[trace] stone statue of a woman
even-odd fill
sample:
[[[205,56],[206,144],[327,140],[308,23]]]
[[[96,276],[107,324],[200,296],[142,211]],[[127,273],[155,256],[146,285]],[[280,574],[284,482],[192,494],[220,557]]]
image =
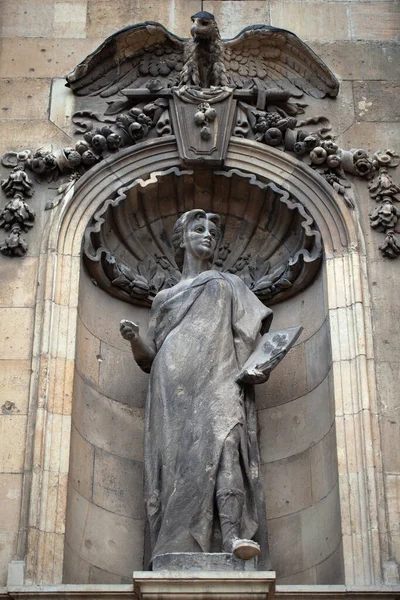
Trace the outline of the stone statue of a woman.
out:
[[[145,423],[145,499],[151,535],[152,557],[170,552],[230,552],[242,559],[249,559],[261,553],[258,564],[265,567],[267,554],[267,539],[263,493],[260,480],[253,385],[240,380],[240,372],[254,350],[259,336],[267,331],[272,321],[272,311],[263,305],[236,275],[212,270],[211,263],[220,235],[220,220],[217,215],[198,210],[192,210],[182,215],[175,224],[172,240],[176,253],[176,262],[182,270],[182,280],[171,288],[160,291],[154,300],[147,338],[140,337],[138,326],[129,321],[121,321],[121,335],[131,342],[134,357],[139,366],[150,374]]]

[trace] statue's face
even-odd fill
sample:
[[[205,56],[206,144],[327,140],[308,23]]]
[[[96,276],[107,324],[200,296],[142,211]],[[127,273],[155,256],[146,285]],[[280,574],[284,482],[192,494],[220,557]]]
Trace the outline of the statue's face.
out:
[[[192,221],[187,226],[184,236],[184,248],[194,256],[200,259],[211,259],[214,254],[218,237],[218,230],[215,224],[211,221],[205,218],[200,218]]]

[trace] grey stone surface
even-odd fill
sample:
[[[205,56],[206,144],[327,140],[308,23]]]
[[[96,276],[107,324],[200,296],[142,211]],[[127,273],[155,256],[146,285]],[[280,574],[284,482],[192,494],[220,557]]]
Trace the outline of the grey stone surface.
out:
[[[143,425],[144,415],[142,409],[134,408],[108,398],[101,394],[88,384],[82,380],[80,376],[76,373],[75,382],[75,400],[73,408],[73,422],[80,435],[85,438],[88,442],[113,454],[141,462],[143,458]]]
[[[122,577],[110,572],[91,565],[89,568],[89,582],[96,585],[105,584],[112,585],[112,584],[116,585],[120,585],[122,582]]]
[[[340,507],[339,494],[339,488],[336,484],[333,489],[321,500],[313,506],[299,513],[301,517],[301,537],[303,547],[308,549],[304,556],[304,564],[305,568],[309,568],[320,563],[330,556],[338,547],[341,542]],[[335,581],[333,572],[330,583]],[[340,561],[341,557],[337,556],[338,564]]]
[[[285,516],[275,519],[268,520],[268,529],[271,547],[271,558],[272,564],[280,565],[278,573],[278,580],[290,577],[290,584],[299,583],[304,580],[300,575],[298,581],[295,574],[299,574],[310,569],[315,574],[314,567],[328,559],[337,549],[341,542],[340,519],[340,509],[337,485],[328,496],[313,506],[292,515]],[[337,552],[331,563],[332,577],[329,582],[337,581],[334,573],[340,571],[342,558],[340,552]]]
[[[332,424],[329,403],[329,390],[328,377],[321,384],[304,396],[283,405],[259,411],[260,442],[261,462],[268,463],[301,453],[312,445],[320,441],[328,432]]]
[[[70,457],[69,480],[74,488],[86,499],[91,500],[93,493],[93,480],[94,458],[94,453],[95,447],[84,438],[80,434],[74,426],[71,427],[71,446]]]
[[[110,296],[93,284],[82,268],[80,284],[80,292],[79,315],[83,323],[92,334],[108,344],[118,349],[123,352],[127,350],[126,343],[121,337],[115,324],[124,318],[129,318],[136,322],[138,322],[143,329],[147,329],[149,316],[147,309],[139,307],[130,306],[125,303]],[[113,318],[109,319],[112,313]],[[94,306],[97,310],[92,310]]]
[[[275,519],[267,520],[271,557],[271,564],[278,568],[277,575],[278,581],[282,578],[284,578],[305,569],[303,554],[303,547],[301,531],[301,512]],[[287,551],[290,547],[290,552]]]
[[[109,512],[89,502],[77,493],[74,489],[70,487],[69,494],[66,537],[69,546],[89,565],[93,565],[103,570],[128,578],[134,568],[143,568],[144,526],[144,520],[131,519]]]
[[[280,328],[294,326],[301,324],[304,329],[297,343],[300,344],[314,335],[319,329],[326,318],[327,314],[327,300],[324,279],[324,269],[322,269],[312,284],[302,292],[301,296],[291,298],[281,304],[274,305],[274,328]],[[287,360],[291,360],[289,354]]]
[[[95,456],[93,478],[93,502],[111,512],[132,518],[139,519],[145,519],[144,509],[143,488],[143,465],[139,463],[112,454],[96,447]]]
[[[311,473],[310,456],[311,448],[304,452],[287,458],[262,465],[261,469],[263,480],[266,500],[267,512],[267,519],[271,519],[291,514],[309,507],[312,503]],[[318,444],[312,448],[320,446]]]
[[[307,584],[307,585],[312,586],[316,585],[316,566],[293,574],[287,577],[283,577],[278,579],[279,585],[290,586],[299,586]]]
[[[311,483],[312,499],[315,503],[319,501],[329,493],[336,483],[338,478],[337,457],[337,448],[336,441],[335,428],[333,425],[325,437],[321,441],[310,448],[310,465]]]
[[[89,579],[90,565],[79,556],[78,552],[69,544],[67,538],[64,547],[65,557],[63,567],[63,582],[73,582],[77,584],[85,584],[89,583]]]
[[[388,81],[362,81],[353,83],[356,116],[358,121],[387,122],[396,122],[400,121],[400,117],[399,112],[396,107],[396,102],[398,98],[400,89],[400,83]]]
[[[339,545],[339,546],[327,559],[316,566],[316,585],[332,584],[332,582],[344,581],[343,549],[342,544]]]
[[[319,330],[309,339],[305,343],[305,348],[306,366],[305,366],[307,385],[307,390],[311,390],[318,386],[327,376],[332,364],[330,341],[329,325],[327,321],[325,321]]]
[[[152,567],[152,571],[200,571],[204,572],[213,571],[257,571],[257,558],[245,561],[237,559],[230,553],[177,553],[158,554],[153,560]]]
[[[105,395],[118,401],[134,407],[144,408],[148,384],[148,375],[143,372],[132,359],[131,351],[130,353],[126,347],[124,352],[114,347],[102,342],[100,352],[99,388]],[[118,377],[115,377],[115,373],[118,373]]]
[[[356,44],[349,42],[331,42],[322,43],[313,41],[311,45],[313,49],[330,67],[335,74],[342,80],[395,80],[400,78],[400,50],[399,45],[394,42],[389,40],[385,42],[384,41],[360,41]]]
[[[282,361],[273,371],[268,382],[255,388],[257,407],[259,409],[269,408],[283,404],[305,395],[310,388],[307,387],[306,357],[305,354],[305,344],[303,343],[295,346],[288,355],[285,361]]]

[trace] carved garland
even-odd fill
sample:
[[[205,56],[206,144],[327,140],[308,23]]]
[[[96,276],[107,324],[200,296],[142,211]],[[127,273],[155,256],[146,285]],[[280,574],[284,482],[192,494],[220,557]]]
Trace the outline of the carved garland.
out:
[[[95,127],[93,122],[102,122],[101,116],[87,111],[79,111],[74,114],[74,121],[78,126],[77,133],[85,132],[82,139],[77,140],[74,147],[54,150],[38,149],[33,154],[30,150],[6,153],[1,160],[2,164],[13,170],[7,178],[2,180],[1,185],[6,197],[10,199],[0,213],[0,225],[8,234],[0,247],[0,251],[7,256],[23,256],[29,247],[22,235],[33,226],[35,214],[26,201],[34,195],[33,183],[28,174],[29,170],[33,172],[38,183],[48,183],[64,176],[64,180],[57,190],[57,196],[44,207],[49,210],[59,204],[79,177],[94,165],[111,154],[149,138],[171,135],[172,129],[167,100],[159,98],[152,103],[141,103],[99,127]],[[400,213],[394,202],[400,201],[400,188],[393,180],[387,169],[399,166],[399,155],[391,150],[380,150],[369,156],[363,149],[349,150],[339,148],[330,132],[331,127],[327,118],[315,117],[299,121],[287,112],[289,103],[285,103],[286,109],[275,106],[262,111],[241,101],[237,108],[232,133],[238,137],[253,139],[258,142],[295,154],[297,158],[313,167],[343,198],[350,207],[355,207],[348,175],[371,179],[368,186],[370,197],[380,204],[370,214],[371,227],[386,234],[380,249],[382,254],[390,259],[400,255],[400,243],[396,236],[396,226]],[[196,115],[196,124],[204,137],[208,130],[207,122],[215,120],[215,111],[206,103],[199,105]],[[322,122],[322,127],[311,132],[309,126]]]

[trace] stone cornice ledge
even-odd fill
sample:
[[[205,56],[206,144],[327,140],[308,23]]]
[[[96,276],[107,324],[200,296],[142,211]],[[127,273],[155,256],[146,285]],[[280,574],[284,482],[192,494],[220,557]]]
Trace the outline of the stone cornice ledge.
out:
[[[48,600],[74,600],[78,599],[109,600],[119,600],[125,598],[129,598],[133,600],[138,600],[139,596],[134,591],[134,585],[99,585],[90,584],[84,585],[25,586],[8,588],[0,588],[0,600],[10,599],[29,600],[42,598]],[[400,600],[400,586],[355,586],[333,585],[276,585],[275,600],[394,600]],[[243,593],[244,589],[235,588],[235,592],[241,594],[241,599],[250,598],[257,598],[257,595],[251,595],[251,584],[248,589],[249,594]],[[220,591],[228,592],[226,585],[226,573],[219,579]],[[177,594],[176,586],[172,598],[183,600],[189,597],[185,595],[185,591],[181,588],[182,593]],[[187,584],[192,577],[181,578],[181,583]],[[210,579],[210,574],[203,574],[207,576],[203,583]],[[241,579],[244,584],[243,578],[238,578],[236,574],[232,574],[236,580]],[[227,594],[226,598],[231,600],[234,596]],[[224,596],[217,595],[218,600]],[[206,596],[211,600],[213,595]],[[205,596],[196,596],[200,598]]]

